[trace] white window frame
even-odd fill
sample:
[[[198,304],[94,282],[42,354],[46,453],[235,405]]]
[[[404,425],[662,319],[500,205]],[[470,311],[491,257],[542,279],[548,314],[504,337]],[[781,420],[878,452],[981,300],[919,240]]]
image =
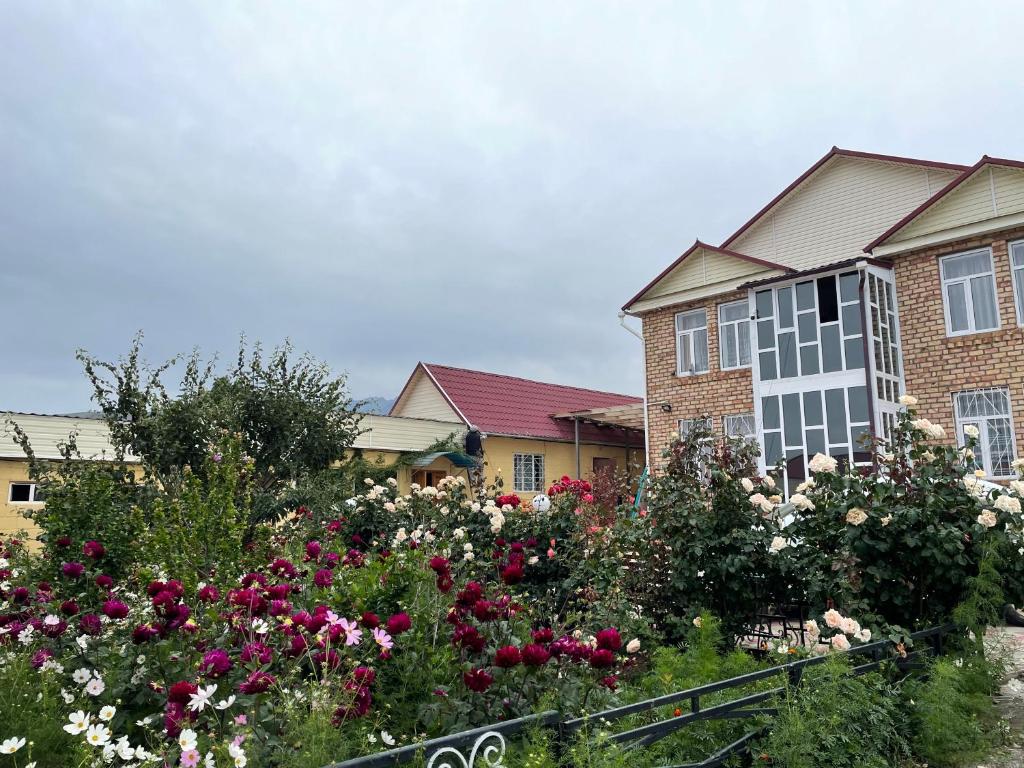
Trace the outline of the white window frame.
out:
[[[945,255],[938,259],[939,274],[946,331],[947,337],[957,337],[1000,330],[1001,322],[993,257],[991,248],[986,247]],[[993,300],[996,318],[996,325],[992,328],[978,329],[974,327],[975,322],[973,308],[973,301],[970,284],[971,277],[991,276],[992,282]],[[943,263],[948,260],[978,253],[987,253],[989,261],[989,268],[987,272],[977,273],[965,278],[959,278],[948,280],[943,276]],[[969,325],[968,329],[959,331],[952,331],[947,287],[954,284],[963,284],[966,304],[966,313]]]
[[[718,342],[720,357],[720,370],[736,370],[750,368],[753,354],[751,335],[750,304],[747,299],[739,300],[718,305]],[[726,333],[735,334],[738,365],[728,366],[725,361],[725,344],[723,340]],[[746,312],[745,319],[724,321],[722,315],[724,309],[737,305],[742,305]],[[739,342],[741,334],[739,327],[739,323],[747,323],[746,333],[748,350],[748,360],[744,364],[740,358],[740,349]]]
[[[38,487],[36,483],[29,481],[11,481],[9,484],[8,503],[16,505],[27,504],[42,503],[42,500],[37,500],[36,495]],[[13,500],[13,490],[15,485],[26,485],[30,486],[29,499],[26,501],[17,501]]]
[[[543,493],[545,481],[545,455],[541,453],[513,453],[513,491],[527,493]],[[525,464],[529,460],[529,466],[531,471],[534,488],[520,487],[525,485]],[[522,477],[523,482],[519,482]]]
[[[723,425],[723,435],[727,438],[741,438],[747,441],[756,442],[758,438],[755,412],[751,412],[736,414],[728,414],[722,417]],[[753,430],[749,433],[737,434],[730,432],[729,425],[731,419],[749,419]]]
[[[993,474],[991,463],[991,452],[989,448],[988,419],[993,418],[1005,418],[1009,421],[1011,457],[1011,461],[1017,458],[1016,433],[1013,417],[1012,403],[1009,388],[1005,387],[985,387],[976,389],[962,390],[951,393],[957,445],[962,448],[965,444],[964,428],[969,425],[974,425],[979,429],[980,435],[977,440],[982,449],[982,458],[981,465],[989,479],[1015,479],[1016,475],[1011,468],[1008,474],[999,475]],[[963,394],[988,392],[997,391],[1005,393],[1008,410],[1006,416],[974,417],[961,417],[959,411],[958,396]]]
[[[1011,273],[1011,280],[1013,287],[1015,308],[1018,325],[1024,326],[1024,292],[1018,289],[1017,280],[1017,273],[1024,275],[1024,262],[1019,266],[1014,266],[1013,252],[1015,248],[1019,248],[1024,255],[1024,239],[1007,243],[1009,264]]]
[[[676,341],[676,376],[688,376],[705,374],[709,372],[710,368],[709,341],[709,332],[706,307],[677,313],[673,318]],[[681,370],[681,362],[683,357],[681,353],[684,343],[689,353],[689,360],[696,361],[694,341],[694,335],[698,328],[683,331],[679,331],[679,318],[698,315],[702,316],[704,320],[705,344],[705,353],[704,357],[707,362],[707,368],[700,370],[695,369],[685,371]]]

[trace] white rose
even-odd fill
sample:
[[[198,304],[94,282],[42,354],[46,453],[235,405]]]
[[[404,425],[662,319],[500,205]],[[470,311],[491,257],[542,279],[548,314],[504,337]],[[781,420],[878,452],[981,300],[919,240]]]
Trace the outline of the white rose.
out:
[[[633,654],[639,651],[641,647],[641,643],[637,637],[627,643],[626,648],[627,653]]]
[[[741,484],[745,492],[750,493],[753,491],[754,485],[750,479],[746,478],[741,478]]]
[[[899,397],[899,402],[901,405],[910,407],[918,405],[918,399],[912,395],[906,394]]]
[[[786,539],[780,536],[773,537],[773,539],[768,550],[772,553],[777,553],[784,549],[788,546]]]
[[[830,473],[836,471],[838,461],[834,458],[817,452],[814,457],[808,463],[808,469],[813,473],[826,472]]]

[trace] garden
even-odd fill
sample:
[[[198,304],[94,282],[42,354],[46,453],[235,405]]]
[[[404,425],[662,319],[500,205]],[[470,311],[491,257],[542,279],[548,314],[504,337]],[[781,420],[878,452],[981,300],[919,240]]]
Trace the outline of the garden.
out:
[[[678,704],[635,709],[613,722],[600,713],[803,659],[821,660],[782,687],[762,673],[739,688],[708,693],[706,706],[765,691],[772,708],[751,717],[760,732],[749,753],[760,764],[780,766],[966,766],[1008,738],[991,704],[1003,670],[983,644],[985,631],[1024,590],[1023,479],[996,487],[979,480],[974,434],[964,449],[949,445],[940,427],[917,418],[909,395],[891,440],[871,445],[874,463],[850,468],[819,454],[810,463],[811,477],[785,502],[772,477],[756,474],[756,446],[693,432],[669,446],[640,506],[604,507],[586,479],[553,478],[545,499],[529,504],[500,486],[474,488],[461,476],[401,493],[385,467],[369,467],[348,449],[360,426],[342,378],[288,349],[242,351],[236,367],[220,373],[193,357],[182,362],[183,380],[172,389],[160,380],[170,367],[146,368],[138,344],[117,364],[80,355],[118,447],[141,457],[142,468],[77,460],[73,438],[62,462],[33,462],[48,503],[34,515],[40,543],[0,542],[0,766],[322,766],[549,711],[580,720],[568,742],[556,744],[550,728],[523,728],[495,766],[650,766],[699,762],[752,728],[740,719],[694,720],[653,742],[622,742],[615,733],[684,715]],[[799,610],[800,634],[742,643],[760,612]],[[913,631],[948,625],[941,656],[918,655]],[[872,645],[877,668],[857,676],[848,651]]]

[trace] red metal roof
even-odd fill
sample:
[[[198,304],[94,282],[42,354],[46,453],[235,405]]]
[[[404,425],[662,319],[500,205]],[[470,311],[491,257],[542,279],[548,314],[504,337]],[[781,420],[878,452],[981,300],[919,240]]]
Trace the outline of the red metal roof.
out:
[[[626,310],[637,301],[649,290],[696,251],[700,249],[729,256],[768,268],[788,272],[793,270],[789,267],[762,259],[704,243],[697,238],[692,246],[667,267],[635,295],[623,305],[622,309]]]
[[[517,377],[433,364],[420,363],[449,400],[470,424],[486,434],[519,436],[550,440],[573,441],[574,425],[572,421],[552,418],[554,414],[620,405],[642,403],[642,398],[626,395],[540,382]],[[582,441],[624,443],[624,435],[621,429],[601,427],[580,423],[580,437]],[[631,436],[630,444],[642,445],[642,440]]]

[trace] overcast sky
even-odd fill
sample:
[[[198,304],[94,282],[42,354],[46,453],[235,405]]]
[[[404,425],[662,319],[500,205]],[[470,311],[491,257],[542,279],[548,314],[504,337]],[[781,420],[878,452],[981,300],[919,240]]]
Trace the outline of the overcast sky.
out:
[[[73,355],[77,347],[115,358],[140,328],[154,360],[194,347],[231,356],[240,332],[271,345],[286,338],[345,372],[355,396],[395,395],[418,359],[632,393],[642,391],[639,342],[618,327],[617,308],[698,237],[717,243],[832,146],[969,163],[985,153],[1024,159],[1024,4],[1012,3],[810,3],[493,3],[79,2],[0,0],[0,246],[5,322],[0,409],[67,412],[89,408],[89,393]]]

